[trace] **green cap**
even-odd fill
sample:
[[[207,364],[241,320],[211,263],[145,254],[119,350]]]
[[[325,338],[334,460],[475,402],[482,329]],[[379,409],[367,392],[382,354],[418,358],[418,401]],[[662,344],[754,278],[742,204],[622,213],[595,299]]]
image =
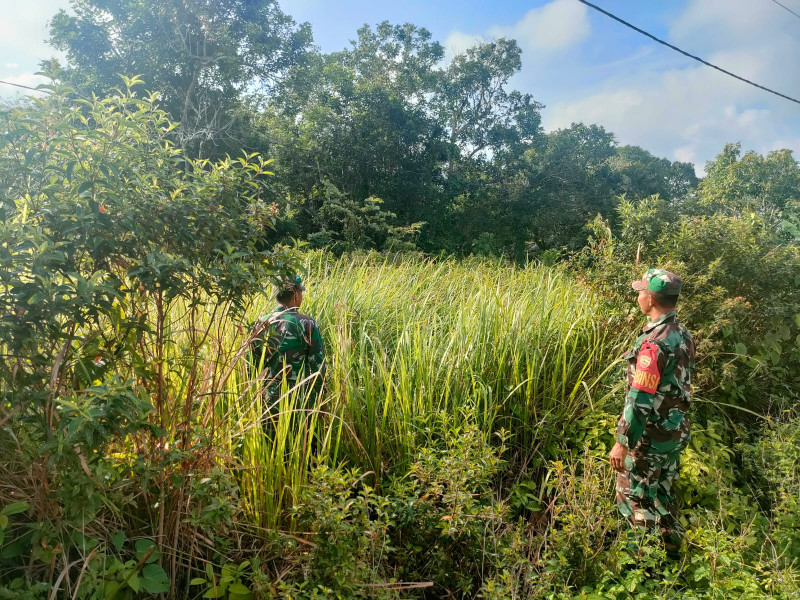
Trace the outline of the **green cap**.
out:
[[[661,269],[650,269],[646,271],[641,280],[635,281],[631,283],[634,290],[647,290],[651,292],[677,296],[680,292],[682,286],[682,282],[681,278],[671,272]]]
[[[277,292],[298,290],[305,291],[301,276],[297,275],[291,276],[284,276],[278,275],[276,278],[276,284]]]

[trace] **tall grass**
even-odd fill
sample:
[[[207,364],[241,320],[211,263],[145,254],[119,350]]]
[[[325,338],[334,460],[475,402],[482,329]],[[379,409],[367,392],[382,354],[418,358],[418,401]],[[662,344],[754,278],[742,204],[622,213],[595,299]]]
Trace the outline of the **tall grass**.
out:
[[[488,434],[503,429],[511,433],[510,443],[519,461],[534,457],[555,458],[559,442],[583,415],[607,395],[608,389],[602,385],[614,363],[624,336],[605,327],[607,309],[574,279],[558,271],[535,266],[520,268],[481,261],[461,262],[366,256],[335,259],[319,252],[307,256],[308,288],[302,310],[317,319],[325,340],[329,368],[325,393],[308,412],[302,389],[288,390],[280,402],[277,419],[266,435],[260,423],[265,409],[259,385],[244,361],[248,332],[216,314],[216,332],[209,337],[207,387],[220,386],[213,411],[222,445],[239,467],[241,490],[254,519],[263,526],[277,526],[305,478],[310,464],[346,461],[373,473],[377,482],[386,471],[404,469],[420,445],[434,443],[443,432],[436,426],[444,415],[449,423],[475,422]],[[257,298],[246,316],[251,321],[273,308],[270,298]],[[214,330],[215,322],[202,325]]]

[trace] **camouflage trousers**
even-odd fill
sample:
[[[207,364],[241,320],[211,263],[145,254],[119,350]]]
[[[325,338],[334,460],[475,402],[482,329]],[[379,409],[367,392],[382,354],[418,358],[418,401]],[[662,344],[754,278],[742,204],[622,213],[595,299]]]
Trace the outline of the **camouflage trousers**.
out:
[[[616,498],[619,512],[635,527],[651,531],[660,531],[667,551],[675,551],[679,548],[682,537],[673,487],[679,476],[681,449],[668,454],[646,454],[635,450],[630,452],[625,461],[626,471],[617,475]]]

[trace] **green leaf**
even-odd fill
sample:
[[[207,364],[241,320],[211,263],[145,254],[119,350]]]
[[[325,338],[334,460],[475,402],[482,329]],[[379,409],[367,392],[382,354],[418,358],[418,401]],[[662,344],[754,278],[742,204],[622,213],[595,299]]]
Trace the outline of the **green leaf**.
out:
[[[9,516],[21,513],[27,511],[30,507],[29,503],[21,501],[9,504],[0,511],[1,515]]]
[[[167,592],[170,590],[170,583],[167,575],[163,568],[156,564],[147,564],[142,571],[142,588],[146,591],[152,594]]]
[[[93,182],[91,181],[84,181],[79,187],[77,191],[78,196],[82,196],[82,195],[93,187]]]
[[[111,581],[107,581],[104,588],[104,598],[108,599],[115,597],[117,592],[121,585],[119,582]]]
[[[739,342],[735,344],[735,347],[736,353],[742,355],[747,355],[747,348],[743,343]]]
[[[250,590],[246,586],[239,582],[232,582],[228,589],[229,593],[244,594],[249,594]]]
[[[8,517],[5,515],[0,514],[0,531],[4,530],[8,525],[9,521]]]
[[[5,559],[15,558],[22,555],[22,546],[19,542],[15,542],[8,545],[4,546],[0,552],[0,558]]]
[[[193,578],[189,583],[189,585],[201,585],[206,584],[207,580],[203,578]]]
[[[111,540],[114,547],[118,552],[121,551],[124,544],[126,540],[126,536],[125,533],[121,531],[118,531],[111,535]]]
[[[137,559],[141,560],[151,547],[156,546],[155,542],[149,539],[138,539],[135,544],[135,548]],[[146,562],[151,563],[157,560],[161,555],[160,551],[156,548],[149,556]]]

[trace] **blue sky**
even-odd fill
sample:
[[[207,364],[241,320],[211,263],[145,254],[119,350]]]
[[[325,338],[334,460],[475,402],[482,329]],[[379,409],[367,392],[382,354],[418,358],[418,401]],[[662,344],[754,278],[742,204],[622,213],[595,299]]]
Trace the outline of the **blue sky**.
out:
[[[324,52],[345,48],[359,26],[383,21],[408,22],[428,28],[452,56],[476,41],[514,36],[523,48],[523,68],[512,84],[544,104],[543,121],[547,131],[567,126],[572,122],[598,123],[616,134],[619,143],[640,145],[659,156],[694,162],[699,170],[728,142],[741,141],[744,148],[764,152],[785,146],[800,154],[800,107],[716,72],[655,43],[573,0],[494,1],[462,0],[413,0],[388,2],[375,0],[283,0],[280,5],[298,21],[310,21],[316,42]],[[797,98],[800,94],[800,20],[768,0],[595,0],[596,4],[690,52],[752,80]],[[68,8],[68,0],[0,0],[0,22],[8,24],[0,41],[0,79],[33,84],[37,61],[53,54],[44,42],[47,19],[61,7]],[[800,13],[800,0],[782,1]],[[0,86],[0,94],[13,93],[8,86]]]

